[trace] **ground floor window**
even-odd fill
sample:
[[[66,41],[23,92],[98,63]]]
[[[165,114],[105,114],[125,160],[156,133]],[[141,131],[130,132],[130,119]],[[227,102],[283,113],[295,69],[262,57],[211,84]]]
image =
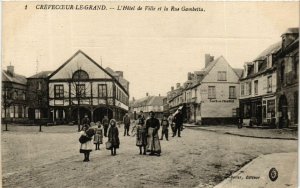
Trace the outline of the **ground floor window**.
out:
[[[245,103],[244,105],[243,112],[244,118],[250,118],[251,112],[251,103]]]
[[[14,117],[14,106],[10,106],[9,112],[10,116],[8,117]]]
[[[35,109],[35,119],[40,119],[41,118],[41,114],[39,109]]]
[[[275,100],[268,100],[267,103],[267,118],[274,118],[275,116]]]

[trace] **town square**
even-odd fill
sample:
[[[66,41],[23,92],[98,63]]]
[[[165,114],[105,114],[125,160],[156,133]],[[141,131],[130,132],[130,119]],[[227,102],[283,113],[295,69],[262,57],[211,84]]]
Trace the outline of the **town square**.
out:
[[[1,94],[1,159],[3,187],[169,187],[214,187],[218,188],[243,187],[255,188],[266,187],[298,187],[298,181],[299,52],[299,2],[147,2],[70,2],[61,3],[15,2],[3,2],[2,7],[3,13]]]

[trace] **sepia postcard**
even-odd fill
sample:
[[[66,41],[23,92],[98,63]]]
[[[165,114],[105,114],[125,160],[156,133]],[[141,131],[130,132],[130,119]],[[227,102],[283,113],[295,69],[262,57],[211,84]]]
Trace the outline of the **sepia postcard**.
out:
[[[0,4],[2,9],[1,58],[1,163],[2,187],[91,187],[111,188],[115,187],[136,188],[168,187],[187,188],[265,188],[298,187],[299,55],[299,1],[257,1],[253,2],[241,1],[88,1],[5,1]]]

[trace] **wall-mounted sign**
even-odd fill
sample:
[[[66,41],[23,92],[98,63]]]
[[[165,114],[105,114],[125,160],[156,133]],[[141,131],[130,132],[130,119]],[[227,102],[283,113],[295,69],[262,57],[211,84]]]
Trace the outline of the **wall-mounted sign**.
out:
[[[210,99],[210,102],[215,103],[234,103],[234,100],[233,99],[225,100],[224,100]]]

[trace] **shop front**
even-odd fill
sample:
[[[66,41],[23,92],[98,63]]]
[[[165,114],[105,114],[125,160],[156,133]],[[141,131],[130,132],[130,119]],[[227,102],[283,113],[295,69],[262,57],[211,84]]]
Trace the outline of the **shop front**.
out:
[[[274,96],[270,96],[268,97],[264,97],[262,100],[262,119],[263,120],[262,125],[266,125],[268,126],[275,127],[276,121],[276,97]]]

